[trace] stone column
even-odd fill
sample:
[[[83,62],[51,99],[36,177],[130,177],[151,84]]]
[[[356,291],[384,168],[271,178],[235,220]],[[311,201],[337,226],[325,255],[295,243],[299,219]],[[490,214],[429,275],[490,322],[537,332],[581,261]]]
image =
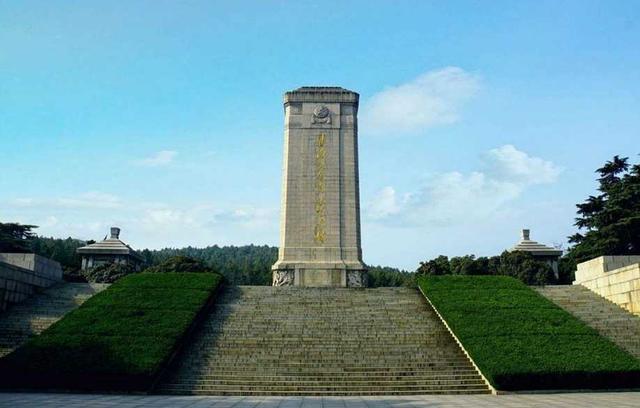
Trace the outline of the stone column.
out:
[[[360,230],[357,131],[358,94],[342,88],[332,87],[303,87],[284,95],[285,118],[281,224],[281,235],[278,261],[273,265],[273,285],[280,286],[292,285],[301,286],[357,287],[366,286],[366,268],[362,260]]]

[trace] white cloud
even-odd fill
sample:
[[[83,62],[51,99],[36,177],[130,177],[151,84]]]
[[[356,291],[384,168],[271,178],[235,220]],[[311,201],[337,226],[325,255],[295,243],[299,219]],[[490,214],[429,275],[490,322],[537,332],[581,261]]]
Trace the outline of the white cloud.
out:
[[[48,237],[65,238],[69,237],[86,240],[91,239],[102,239],[103,236],[108,233],[110,226],[117,225],[122,226],[118,222],[104,221],[96,221],[86,218],[86,214],[82,215],[76,214],[69,215],[65,214],[60,214],[56,216],[49,216],[31,215],[24,217],[18,217],[23,219],[25,223],[33,224],[39,227],[34,231],[40,236]]]
[[[174,159],[178,153],[176,151],[168,150],[162,150],[164,151],[159,151],[152,155],[146,158],[135,160],[134,163],[141,166],[150,167],[154,167],[165,166],[173,162]]]
[[[278,221],[278,212],[276,209],[266,208],[259,208],[248,206],[244,206],[235,209],[219,211],[215,212],[213,219],[213,223],[226,224],[234,224],[250,228],[263,226],[273,221]]]
[[[277,209],[242,206],[235,208],[227,208],[212,204],[201,204],[178,208],[156,204],[142,210],[140,218],[129,220],[131,228],[137,230],[146,247],[182,246],[193,245],[198,246],[232,244],[246,244],[254,242],[269,242],[271,238],[277,238],[278,214]]]
[[[49,216],[45,218],[45,219],[41,224],[40,222],[39,227],[50,228],[52,228],[56,226],[59,222],[58,218],[54,216]]]
[[[369,204],[367,210],[369,216],[374,219],[382,219],[399,212],[401,208],[401,203],[398,202],[395,189],[390,186],[386,186],[376,193],[373,199]]]
[[[158,226],[182,224],[183,225],[192,223],[193,219],[189,215],[183,211],[174,209],[164,208],[162,209],[152,209],[146,210],[142,221],[149,226]]]
[[[505,145],[491,150],[486,154],[486,158],[488,165],[488,172],[494,177],[498,178],[526,184],[542,184],[555,182],[561,172],[561,168],[555,166],[552,162],[544,160],[540,158],[530,156],[526,153],[518,150],[512,145]]]
[[[94,191],[90,192],[84,193],[74,197],[64,197],[54,200],[53,204],[60,207],[71,208],[118,208],[122,206],[122,203],[119,197],[111,194]]]
[[[448,172],[435,177],[422,187],[412,198],[406,207],[408,220],[412,222],[424,223],[432,225],[449,225],[464,222],[471,219],[482,218],[490,216],[498,209],[506,203],[518,197],[526,186],[515,183],[507,182],[495,179],[481,172],[473,172],[465,175],[459,172]]]
[[[477,76],[469,73],[458,67],[447,67],[427,72],[407,83],[385,89],[369,98],[363,105],[360,121],[363,134],[384,134],[393,135],[417,133],[435,126],[456,123],[459,119],[460,109],[463,104],[477,93],[480,87],[480,81]]]
[[[147,228],[170,226],[192,226],[200,227],[204,226],[213,227],[224,225],[228,226],[232,225],[251,228],[260,226],[271,222],[278,222],[278,215],[277,210],[268,208],[259,208],[251,206],[243,206],[236,208],[223,208],[210,204],[202,204],[182,209],[155,205],[144,210],[144,215],[141,220]]]
[[[508,203],[516,199],[531,185],[551,183],[556,181],[562,169],[552,163],[536,157],[532,157],[509,144],[492,150],[484,155],[482,170],[466,174],[456,171],[438,174],[433,176],[415,192],[405,194],[402,200],[397,199],[395,190],[389,186],[381,190],[367,208],[367,217],[376,220],[394,220],[401,224],[410,223],[416,225],[447,225],[472,223],[480,219],[496,216],[508,210]]]
[[[3,211],[3,217],[21,223],[38,225],[36,232],[40,235],[64,238],[69,237],[100,240],[108,232],[110,226],[120,226],[123,231],[123,240],[138,249],[149,248],[219,245],[239,245],[253,243],[266,243],[273,244],[277,243],[279,219],[277,208],[242,205],[233,206],[213,203],[174,205],[158,202],[147,202],[125,201],[115,196],[98,192],[89,192],[72,196],[48,198],[18,198],[0,203],[0,208],[4,203],[7,211]]]
[[[56,208],[79,209],[109,209],[120,208],[122,205],[120,198],[111,194],[95,191],[91,191],[72,196],[67,196],[52,198],[17,198],[9,200],[9,204],[14,207],[21,208],[37,207]]]
[[[160,203],[151,203],[131,202],[116,209],[92,207],[82,211],[75,209],[69,212],[68,207],[53,207],[46,204],[55,200],[32,200],[30,206],[12,207],[11,212],[3,215],[12,220],[26,224],[38,225],[37,235],[65,238],[70,236],[75,238],[101,240],[111,226],[121,227],[123,240],[137,249],[192,246],[222,245],[241,245],[253,243],[276,244],[278,236],[278,208],[257,207],[248,205],[235,207],[213,204],[199,204],[180,206],[172,206]]]

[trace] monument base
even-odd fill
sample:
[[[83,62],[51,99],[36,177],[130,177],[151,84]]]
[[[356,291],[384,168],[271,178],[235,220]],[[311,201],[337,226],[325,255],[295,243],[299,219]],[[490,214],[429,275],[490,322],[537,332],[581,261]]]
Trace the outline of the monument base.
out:
[[[367,271],[364,265],[360,265],[356,268],[345,267],[331,268],[321,265],[310,264],[306,265],[287,265],[287,268],[283,268],[279,265],[274,266],[272,277],[272,286],[279,286],[325,287],[367,287]]]

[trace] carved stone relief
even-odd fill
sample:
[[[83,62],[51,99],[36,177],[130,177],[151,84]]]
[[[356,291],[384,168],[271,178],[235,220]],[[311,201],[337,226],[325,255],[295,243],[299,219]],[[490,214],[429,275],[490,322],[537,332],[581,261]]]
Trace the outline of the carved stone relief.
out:
[[[273,279],[272,286],[293,286],[295,274],[293,270],[279,270],[273,272]]]
[[[347,271],[347,287],[367,287],[367,275],[365,271]]]
[[[322,105],[318,105],[314,108],[313,115],[313,119],[312,124],[331,124],[331,112],[326,106]]]

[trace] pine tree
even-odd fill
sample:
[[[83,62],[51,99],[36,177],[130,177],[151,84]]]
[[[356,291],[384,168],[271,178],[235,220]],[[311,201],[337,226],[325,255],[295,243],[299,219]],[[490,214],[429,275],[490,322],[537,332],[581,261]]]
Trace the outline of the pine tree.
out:
[[[17,253],[31,252],[31,240],[36,236],[31,230],[38,227],[34,225],[25,225],[17,223],[0,223],[0,252],[19,252]]]
[[[570,250],[569,255],[578,263],[603,255],[640,255],[640,164],[630,166],[626,157],[622,158],[615,156],[612,161],[607,161],[604,166],[598,169],[599,195],[591,196],[583,203],[577,205],[578,216],[575,220],[575,224],[580,231],[569,237],[569,241],[575,244]]]

